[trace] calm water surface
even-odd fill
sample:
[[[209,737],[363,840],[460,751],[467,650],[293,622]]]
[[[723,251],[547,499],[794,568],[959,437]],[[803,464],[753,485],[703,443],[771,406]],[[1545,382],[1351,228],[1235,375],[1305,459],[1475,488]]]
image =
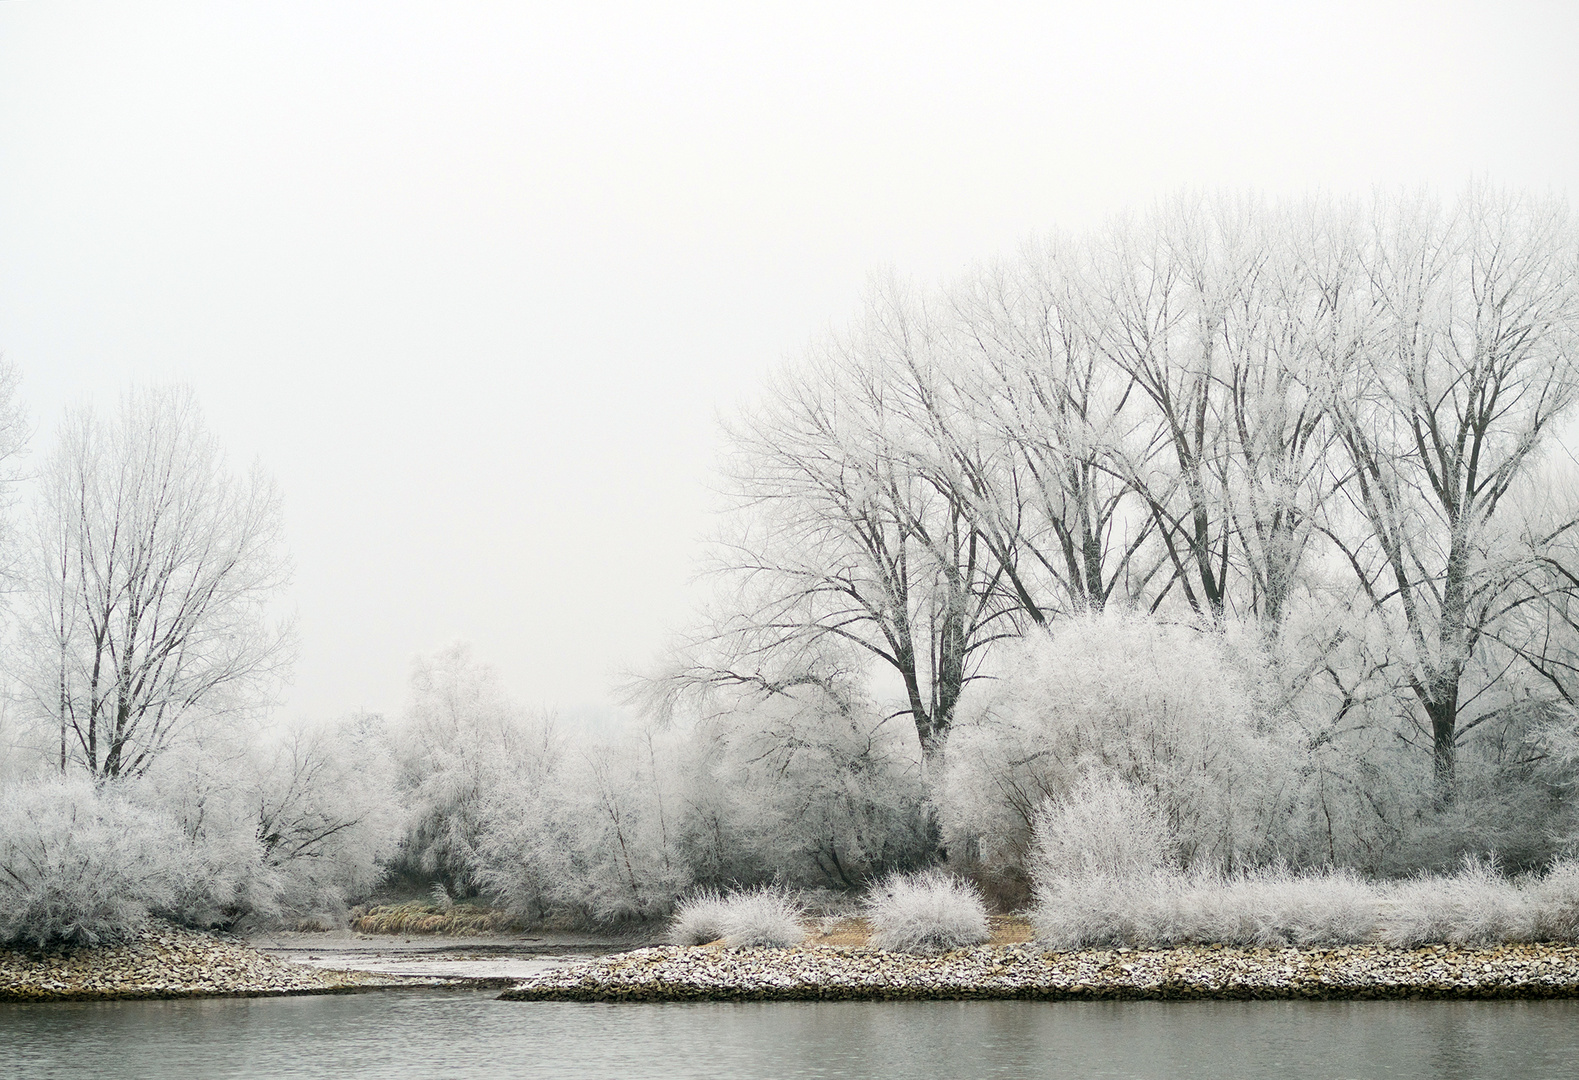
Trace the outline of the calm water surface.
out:
[[[491,992],[403,992],[303,998],[0,1006],[0,1078],[155,1078],[159,1080],[316,1077],[879,1078],[1059,1077],[1172,1078],[1569,1078],[1579,1075],[1579,1002],[1085,1003],[972,1002],[613,1005],[497,1002]]]

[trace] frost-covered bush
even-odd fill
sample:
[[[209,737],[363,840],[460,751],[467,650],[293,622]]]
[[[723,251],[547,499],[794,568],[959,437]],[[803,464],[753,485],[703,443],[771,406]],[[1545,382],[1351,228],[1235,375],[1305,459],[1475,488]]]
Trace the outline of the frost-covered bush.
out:
[[[1382,940],[1392,945],[1411,946],[1429,942],[1474,943],[1533,940],[1536,936],[1536,913],[1531,892],[1501,875],[1494,863],[1469,857],[1454,876],[1420,875],[1392,885],[1385,890],[1385,914]]]
[[[1421,875],[1395,882],[1367,882],[1348,870],[1301,874],[1277,867],[1228,876],[1207,872],[1190,874],[1165,869],[1142,875],[1095,875],[1038,881],[1037,903],[1031,916],[1038,940],[1053,948],[1067,949],[1111,945],[1154,947],[1207,943],[1246,945],[1330,945],[1374,941],[1404,947],[1436,942],[1462,944],[1579,939],[1579,866],[1561,861],[1543,876],[1508,879],[1491,862],[1470,858],[1452,875]]]
[[[1579,941],[1579,864],[1568,859],[1554,864],[1547,874],[1527,886],[1530,903],[1533,909],[1533,931],[1536,941]]]
[[[1257,865],[1276,854],[1280,823],[1286,813],[1295,756],[1256,694],[1263,659],[1248,636],[1167,623],[1139,615],[1112,612],[1060,621],[1050,632],[1032,632],[997,658],[992,688],[960,716],[947,744],[940,817],[949,852],[974,853],[984,866],[1024,865],[1037,809],[1049,798],[1060,803],[1090,774],[1106,775],[1151,792],[1174,834],[1177,856],[1185,866],[1227,868]]]
[[[679,902],[671,925],[670,940],[677,944],[704,944],[721,939],[727,947],[790,947],[801,943],[806,935],[802,923],[803,909],[793,895],[780,887],[764,886],[758,888],[725,892],[704,889]]]
[[[528,713],[508,698],[491,668],[474,660],[467,646],[455,646],[415,664],[410,683],[411,696],[405,717],[394,733],[394,787],[401,803],[409,808],[409,825],[393,864],[394,871],[423,882],[440,881],[457,897],[475,896],[484,883],[480,874],[499,867],[499,859],[480,851],[486,834],[517,808],[511,804],[523,788],[536,793],[556,767],[561,752],[551,724]]]
[[[1379,894],[1375,888],[1347,872],[1299,875],[1283,870],[1268,870],[1223,877],[1210,871],[1192,874],[1160,869],[1149,874],[1120,877],[1100,875],[1061,881],[1055,888],[1039,889],[1032,920],[1038,941],[1052,948],[1071,949],[1100,946],[1162,947],[1210,943],[1250,946],[1330,945],[1370,941],[1377,927]]]
[[[190,739],[168,752],[130,788],[143,804],[172,816],[184,842],[174,881],[175,895],[161,914],[197,926],[232,926],[242,919],[265,921],[285,916],[324,915],[337,919],[348,901],[365,896],[384,874],[383,860],[392,852],[403,819],[390,787],[387,748],[376,717],[354,716],[336,724],[284,727],[253,738],[218,731]]]
[[[174,881],[183,844],[171,819],[131,798],[122,783],[108,782],[98,788],[85,775],[12,782],[0,790],[0,941],[45,944],[56,942],[92,943],[125,935],[146,924],[151,910],[166,907],[175,897]]]
[[[884,723],[881,709],[851,687],[833,679],[809,681],[767,696],[752,694],[716,695],[707,713],[687,728],[682,844],[696,880],[717,885],[782,880],[796,887],[852,890],[873,877],[926,864],[934,844],[918,752],[902,728]]]
[[[729,908],[729,897],[715,889],[703,888],[679,900],[671,923],[669,937],[670,942],[677,945],[698,945],[711,943],[724,937],[726,932],[726,919]]]
[[[1381,888],[1383,907],[1381,940],[1401,947],[1433,942],[1463,943],[1579,940],[1579,864],[1564,859],[1552,865],[1545,874],[1509,878],[1502,875],[1493,861],[1467,856],[1456,873],[1450,875],[1422,874]]]
[[[1300,875],[1281,866],[1224,874],[1213,866],[1184,872],[1176,861],[1174,836],[1151,792],[1100,774],[1083,779],[1061,800],[1048,799],[1037,814],[1028,866],[1035,897],[1032,919],[1039,940],[1055,949],[1105,945],[1160,946],[1213,942],[1244,945],[1319,945],[1368,940],[1377,925],[1377,890],[1345,871]]]
[[[865,899],[866,914],[872,928],[871,945],[882,950],[916,953],[935,952],[981,944],[989,939],[989,924],[984,900],[976,885],[937,869],[913,873],[895,873],[872,885]]]
[[[1149,874],[1174,864],[1176,840],[1152,793],[1110,776],[1091,775],[1076,783],[1062,799],[1045,799],[1033,822],[1033,843],[1027,866],[1032,880],[1038,885],[1062,879],[1100,877],[1121,878]]]

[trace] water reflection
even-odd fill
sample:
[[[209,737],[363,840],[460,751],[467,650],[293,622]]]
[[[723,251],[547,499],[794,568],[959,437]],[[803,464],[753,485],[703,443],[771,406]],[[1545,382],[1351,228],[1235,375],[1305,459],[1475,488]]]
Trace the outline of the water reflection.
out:
[[[307,998],[0,1006],[0,1077],[154,1077],[163,1080],[258,1077],[582,1077],[897,1078],[1021,1077],[1205,1078],[1534,1078],[1571,1076],[1579,1053],[1579,1002],[846,1003],[634,1005],[498,1002],[479,992],[403,992]]]

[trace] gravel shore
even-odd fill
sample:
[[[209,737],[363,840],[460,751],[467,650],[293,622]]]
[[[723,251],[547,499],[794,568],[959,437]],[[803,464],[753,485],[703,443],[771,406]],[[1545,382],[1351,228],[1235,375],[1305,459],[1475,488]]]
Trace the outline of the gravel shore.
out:
[[[0,949],[0,1002],[183,998],[205,996],[258,996],[331,993],[394,987],[459,985],[456,979],[403,977],[354,971],[317,969],[270,956],[237,941],[166,927],[155,927],[119,944],[41,951]]]
[[[1571,945],[1430,946],[1412,949],[1370,945],[1330,948],[1249,948],[1205,946],[1155,950],[1102,949],[1050,954],[1032,945],[996,945],[957,950],[937,956],[914,956],[858,947],[818,946],[784,949],[665,946],[638,950],[566,967],[528,979],[500,995],[507,1000],[641,1001],[740,1000],[1046,999],[1499,998],[1579,997],[1579,948]]]

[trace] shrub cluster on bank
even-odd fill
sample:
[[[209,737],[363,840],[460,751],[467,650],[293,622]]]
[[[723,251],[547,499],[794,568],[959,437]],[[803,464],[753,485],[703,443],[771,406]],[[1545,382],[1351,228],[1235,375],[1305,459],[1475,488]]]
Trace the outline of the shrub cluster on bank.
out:
[[[1029,866],[1036,895],[1032,915],[1038,942],[1061,949],[1113,946],[1167,947],[1211,943],[1251,946],[1317,946],[1378,942],[1402,947],[1435,942],[1466,944],[1571,940],[1579,936],[1579,864],[1561,859],[1545,873],[1507,877],[1488,861],[1470,857],[1452,874],[1419,873],[1400,880],[1365,880],[1351,870],[1294,871],[1285,865],[1226,872],[1213,865],[1185,868],[1182,846],[1152,793],[1114,778],[1087,777],[1064,801],[1046,800],[1036,816]]]
[[[860,908],[872,928],[872,946],[894,952],[931,953],[980,944],[989,938],[988,916],[981,894],[973,884],[935,869],[916,873],[896,873],[873,882],[862,897]],[[677,945],[699,945],[718,942],[728,947],[787,947],[799,944],[805,939],[806,906],[783,887],[762,887],[748,890],[701,890],[681,900],[671,921],[669,939]]]
[[[10,940],[101,940],[159,916],[197,927],[312,916],[330,924],[388,879],[500,910],[503,923],[611,924],[667,918],[681,896],[700,940],[710,904],[820,890],[864,901],[878,939],[894,949],[948,948],[971,940],[982,900],[959,881],[1008,871],[1025,875],[1042,941],[1062,947],[1098,943],[1534,940],[1575,934],[1574,871],[1555,857],[1575,833],[1564,811],[1534,820],[1508,849],[1508,828],[1472,828],[1481,800],[1467,753],[1458,800],[1443,808],[1406,768],[1371,776],[1364,810],[1322,787],[1337,782],[1320,757],[1302,750],[1245,673],[1267,672],[1265,656],[1228,635],[1114,613],[1021,644],[1018,663],[961,720],[926,786],[919,758],[851,687],[824,683],[767,698],[743,693],[722,713],[601,743],[572,738],[510,704],[486,671],[456,650],[420,669],[410,713],[399,726],[367,718],[266,743],[191,742],[175,747],[143,776],[110,781],[14,776],[0,792],[0,936]],[[1504,752],[1540,760],[1540,790],[1565,792],[1561,717],[1503,730]],[[1459,872],[1446,854],[1522,852],[1505,874],[1486,861]],[[938,861],[943,847],[952,877],[915,875]],[[394,912],[385,920],[431,920],[444,912]]]

